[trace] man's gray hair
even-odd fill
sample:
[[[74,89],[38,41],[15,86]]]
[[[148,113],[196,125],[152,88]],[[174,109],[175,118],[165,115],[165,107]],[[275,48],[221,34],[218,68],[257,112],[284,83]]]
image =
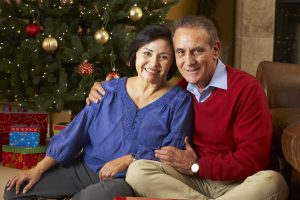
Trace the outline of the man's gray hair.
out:
[[[201,28],[207,31],[207,32],[209,36],[209,43],[212,48],[215,43],[215,42],[219,41],[218,32],[216,27],[214,23],[208,18],[204,16],[194,15],[192,16],[186,16],[174,22],[172,33],[174,37],[174,35],[175,31],[179,28]]]

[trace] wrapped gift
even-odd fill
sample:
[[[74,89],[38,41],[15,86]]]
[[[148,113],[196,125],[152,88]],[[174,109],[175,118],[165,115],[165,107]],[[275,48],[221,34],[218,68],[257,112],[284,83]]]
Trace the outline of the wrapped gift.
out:
[[[37,132],[10,132],[9,137],[9,145],[13,146],[30,147],[35,147],[39,146],[40,136],[41,135]]]
[[[9,134],[7,133],[0,133],[0,163],[2,160],[2,145],[7,145],[9,142]]]
[[[48,114],[46,113],[24,113],[4,112],[0,112],[0,134],[3,133],[9,133],[10,131],[10,127],[15,124],[37,125],[40,126],[40,144],[44,145],[46,140],[48,125]]]
[[[53,125],[53,132],[55,136],[57,134],[64,129],[68,124],[69,123],[65,123],[61,122],[63,123],[58,123]]]
[[[41,131],[41,127],[38,125],[34,125],[18,124],[13,124],[15,125],[11,125],[9,129],[9,132],[36,132],[40,133]]]
[[[7,101],[0,101],[0,112],[26,112],[26,109],[19,106],[13,103],[11,103]]]
[[[20,169],[29,169],[35,166],[41,160],[45,157],[46,151],[46,146],[30,147],[19,147],[7,145],[2,145],[2,160],[3,166],[8,167],[10,167]]]
[[[62,130],[65,126],[64,126],[72,120],[72,114],[71,110],[65,110],[55,113],[51,113],[52,125],[50,125],[50,136],[52,136],[56,134]],[[57,125],[62,125],[61,127],[57,127],[56,131],[55,129],[54,131],[54,127]]]

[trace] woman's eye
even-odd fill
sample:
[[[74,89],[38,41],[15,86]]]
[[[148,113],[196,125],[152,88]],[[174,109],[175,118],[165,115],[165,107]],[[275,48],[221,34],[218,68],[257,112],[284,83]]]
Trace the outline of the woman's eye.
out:
[[[166,55],[161,55],[160,58],[160,60],[168,60],[169,57]]]
[[[146,51],[142,53],[144,54],[143,55],[147,56],[151,56],[151,53],[147,51]]]

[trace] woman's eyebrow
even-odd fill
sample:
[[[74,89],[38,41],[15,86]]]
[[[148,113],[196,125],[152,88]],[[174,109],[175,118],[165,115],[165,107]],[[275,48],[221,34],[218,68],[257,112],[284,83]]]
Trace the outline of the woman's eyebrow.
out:
[[[142,48],[145,49],[149,51],[153,52],[153,50],[146,47]]]

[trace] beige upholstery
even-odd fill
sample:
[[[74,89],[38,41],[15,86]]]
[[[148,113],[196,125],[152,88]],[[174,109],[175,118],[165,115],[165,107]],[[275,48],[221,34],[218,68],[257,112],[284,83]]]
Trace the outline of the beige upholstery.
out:
[[[272,153],[273,157],[280,161],[279,170],[286,178],[290,187],[290,195],[289,199],[300,199],[300,190],[299,192],[300,184],[300,64],[292,64],[263,61],[259,64],[256,75],[257,78],[260,82],[267,96],[270,110],[272,114],[273,134]]]

